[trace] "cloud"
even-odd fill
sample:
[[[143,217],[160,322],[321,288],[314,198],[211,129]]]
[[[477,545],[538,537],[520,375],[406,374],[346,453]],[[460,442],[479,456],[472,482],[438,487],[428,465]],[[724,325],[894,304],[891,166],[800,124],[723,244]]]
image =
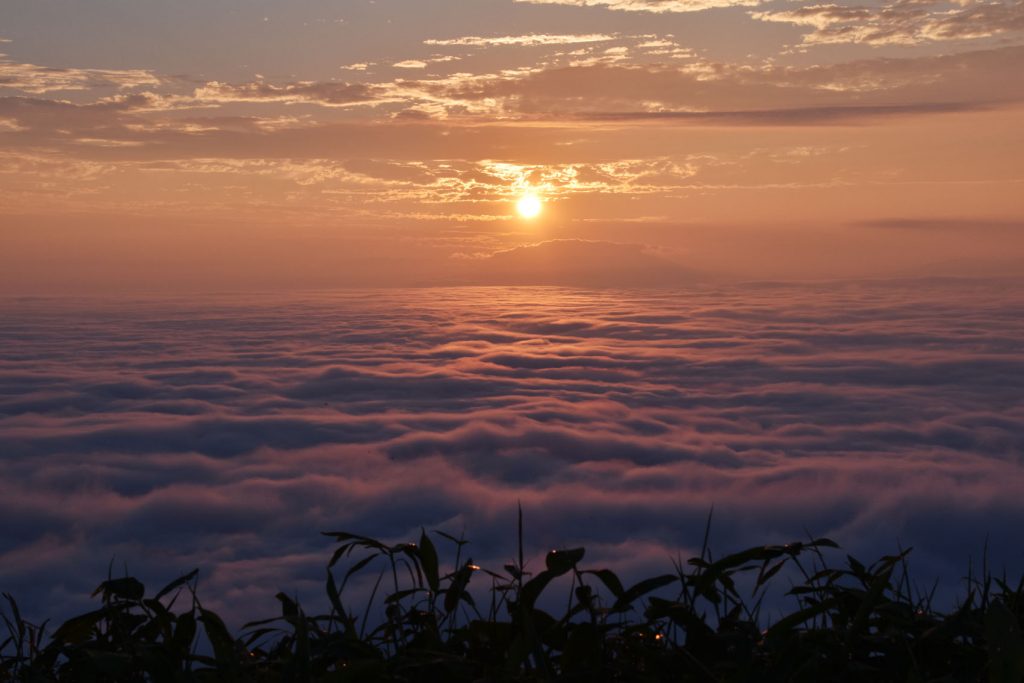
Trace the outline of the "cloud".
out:
[[[820,109],[818,118],[857,116],[858,108],[868,118],[875,118],[890,107],[892,112],[952,108],[1003,104],[1022,100],[1024,92],[1014,77],[1024,62],[1024,48],[1015,46],[945,55],[902,58],[878,58],[811,66],[785,66],[771,63],[742,64],[693,59],[683,64],[602,63],[600,59],[578,64],[500,75],[405,82],[402,89],[410,97],[432,98],[437,105],[454,104],[482,107],[481,112],[508,118],[539,119],[627,112],[699,122],[703,117],[718,124],[740,114],[787,117],[787,111]]]
[[[962,3],[922,2],[911,0],[898,0],[881,6],[826,4],[809,4],[790,10],[773,10],[750,13],[752,17],[761,21],[787,23],[812,28],[802,36],[802,44],[809,45],[854,43],[873,45],[914,45],[929,42],[989,38],[1024,31],[1024,0],[1011,0],[1003,2],[988,2],[970,1]]]
[[[659,13],[679,13],[697,11],[715,8],[738,6],[751,6],[760,4],[760,0],[514,0],[519,3],[564,5],[579,7],[598,7],[617,11]]]
[[[1002,106],[1024,99],[1024,91],[1014,77],[1024,63],[1024,48],[1014,46],[934,56],[865,59],[821,65],[787,66],[768,62],[755,64],[718,62],[677,53],[680,48],[654,47],[655,54],[623,46],[566,58],[568,62],[488,73],[457,73],[439,76],[418,73],[431,64],[452,58],[443,56],[397,62],[403,71],[417,76],[374,82],[310,81],[275,83],[261,80],[245,83],[208,82],[186,94],[148,92],[118,95],[87,103],[8,97],[0,108],[10,109],[19,102],[27,115],[29,107],[60,113],[64,118],[100,109],[111,112],[157,115],[168,110],[247,104],[262,108],[260,119],[280,118],[284,113],[266,109],[271,106],[316,105],[331,109],[359,109],[366,122],[388,117],[445,120],[466,124],[499,120],[528,122],[594,116],[637,121],[652,119],[747,125],[747,119],[769,118],[801,124],[804,118],[848,120],[862,114],[867,119],[904,112],[940,112],[955,108]],[[634,52],[647,61],[652,57],[668,60],[654,63],[634,61]],[[500,40],[527,39],[531,36],[506,36]],[[180,116],[164,123],[173,126]]]
[[[403,540],[422,526],[467,532],[477,563],[497,566],[512,552],[517,500],[524,504],[530,557],[565,543],[585,544],[593,561],[634,574],[666,570],[669,556],[698,546],[708,508],[716,505],[712,544],[718,552],[815,534],[832,535],[857,554],[875,556],[901,543],[914,546],[920,577],[955,583],[988,532],[991,565],[1024,568],[1013,529],[1024,517],[1021,501],[1024,416],[1019,398],[1024,363],[1019,296],[1005,282],[687,286],[663,291],[491,287],[361,291],[290,296],[71,301],[6,298],[0,321],[0,447],[6,476],[0,482],[0,583],[40,616],[82,607],[113,556],[153,584],[200,565],[205,599],[239,623],[281,589],[316,604],[328,548],[317,531],[338,528]],[[523,264],[551,273],[601,270],[616,262],[647,269],[663,263],[637,246],[592,242],[555,242],[507,251],[482,260],[487,269]]]
[[[81,91],[102,88],[128,89],[146,86],[152,87],[161,85],[163,81],[150,70],[139,69],[116,70],[112,69],[64,68],[48,67],[0,60],[0,88],[9,88],[32,94],[40,94],[63,91]]]
[[[230,84],[211,81],[194,91],[193,96],[197,101],[222,103],[243,102],[277,102],[286,104],[313,103],[324,106],[339,107],[357,106],[373,103],[377,96],[376,90],[370,85],[355,83],[333,82],[302,82],[277,85],[261,81],[242,84]]]
[[[875,140],[899,120],[959,114],[950,121],[1000,120],[1024,98],[1024,83],[1016,76],[1024,62],[1024,48],[1014,46],[946,55],[871,59],[820,65],[741,64],[696,58],[640,64],[629,61],[440,76],[418,70],[381,82],[314,81],[226,83],[111,94],[92,101],[21,96],[0,98],[0,133],[4,141],[2,203],[12,211],[38,211],[45,193],[47,210],[143,211],[265,220],[272,213],[312,221],[505,221],[512,215],[511,200],[529,184],[572,213],[601,204],[622,206],[626,195],[660,197],[668,205],[681,197],[751,188],[865,185],[864,154],[855,153],[854,166],[839,168],[818,157],[791,157],[786,164],[743,155],[715,132],[698,155],[673,142],[669,153],[648,141],[664,133],[678,141],[688,127],[781,128],[874,126],[866,135]],[[1000,165],[963,171],[1001,183],[1013,171]],[[138,189],[128,194],[113,189],[124,182]],[[636,217],[634,211],[618,211],[620,218]],[[668,213],[662,208],[640,214]]]
[[[475,47],[498,46],[524,46],[581,44],[601,42],[616,40],[618,36],[606,34],[528,34],[514,36],[510,35],[489,37],[475,36],[465,36],[447,39],[430,39],[423,41],[425,45],[446,46],[471,46]]]

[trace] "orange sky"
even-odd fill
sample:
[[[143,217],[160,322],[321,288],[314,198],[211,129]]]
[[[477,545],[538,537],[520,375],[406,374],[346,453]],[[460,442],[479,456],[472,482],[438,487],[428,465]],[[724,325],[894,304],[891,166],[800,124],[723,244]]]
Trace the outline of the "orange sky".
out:
[[[317,286],[430,282],[503,250],[553,240],[594,240],[633,246],[703,274],[759,278],[1019,274],[1024,251],[1024,43],[1024,2],[890,2],[862,4],[737,0],[531,0],[326,2],[182,2],[172,11],[146,3],[125,10],[123,3],[13,0],[0,10],[0,286],[15,292],[101,289]],[[544,212],[532,221],[515,215],[516,200],[531,189],[544,200]]]

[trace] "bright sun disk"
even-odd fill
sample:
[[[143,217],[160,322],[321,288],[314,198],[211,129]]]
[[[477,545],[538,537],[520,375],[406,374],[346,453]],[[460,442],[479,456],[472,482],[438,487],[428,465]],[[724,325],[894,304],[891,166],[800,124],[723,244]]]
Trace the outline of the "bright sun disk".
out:
[[[531,219],[539,215],[542,209],[542,203],[539,197],[534,194],[530,193],[522,196],[516,204],[516,208],[520,216],[527,219]]]

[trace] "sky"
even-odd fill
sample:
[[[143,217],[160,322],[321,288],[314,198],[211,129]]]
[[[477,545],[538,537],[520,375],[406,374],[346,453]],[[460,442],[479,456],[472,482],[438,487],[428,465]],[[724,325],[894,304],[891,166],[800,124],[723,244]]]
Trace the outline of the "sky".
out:
[[[89,606],[89,593],[114,560],[153,585],[199,566],[210,602],[238,625],[277,592],[320,597],[327,546],[318,531],[342,529],[405,542],[425,527],[469,535],[475,559],[496,567],[507,560],[517,506],[523,504],[530,553],[585,544],[589,559],[635,577],[670,571],[671,559],[696,551],[712,505],[716,552],[827,534],[865,561],[910,545],[923,580],[951,590],[987,545],[993,566],[1022,572],[1024,412],[1024,0],[144,0],[3,0],[0,13],[0,585],[39,618]],[[538,203],[539,214],[518,211],[523,199]]]
[[[285,289],[465,283],[673,283],[690,280],[1016,275],[1024,258],[1022,168],[1024,149],[1024,3],[986,0],[855,2],[767,0],[238,0],[159,2],[155,0],[7,0],[0,9],[0,287],[11,293]],[[543,202],[539,217],[517,215],[516,202],[526,193]]]

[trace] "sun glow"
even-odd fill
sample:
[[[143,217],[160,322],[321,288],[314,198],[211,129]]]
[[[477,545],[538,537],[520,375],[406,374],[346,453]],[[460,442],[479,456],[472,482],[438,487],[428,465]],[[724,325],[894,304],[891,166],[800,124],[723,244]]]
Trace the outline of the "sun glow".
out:
[[[516,209],[520,216],[526,219],[530,219],[534,218],[540,214],[542,209],[542,200],[535,194],[528,192],[519,199],[516,205]]]

